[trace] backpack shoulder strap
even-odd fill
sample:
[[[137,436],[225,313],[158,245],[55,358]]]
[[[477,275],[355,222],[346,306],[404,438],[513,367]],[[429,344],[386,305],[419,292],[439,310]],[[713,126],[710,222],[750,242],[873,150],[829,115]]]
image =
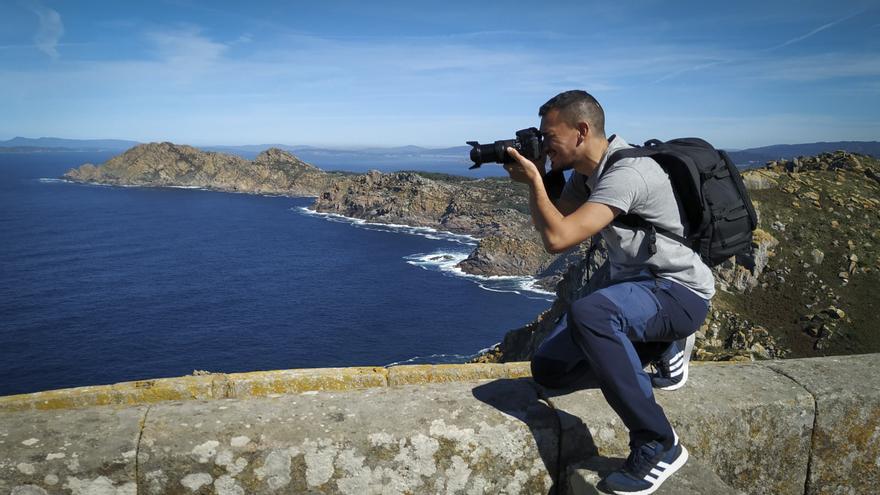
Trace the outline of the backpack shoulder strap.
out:
[[[650,248],[652,254],[656,254],[656,233],[692,248],[694,243],[692,239],[677,234],[664,228],[657,226],[634,213],[630,213],[625,215],[621,215],[616,218],[613,223],[621,224],[631,228],[639,228],[647,230],[651,247]],[[663,152],[654,147],[663,144],[661,141],[654,139],[645,143],[645,147],[634,147],[616,151],[609,157],[603,169],[602,174],[608,171],[613,164],[623,159],[630,158],[647,157],[651,158]]]

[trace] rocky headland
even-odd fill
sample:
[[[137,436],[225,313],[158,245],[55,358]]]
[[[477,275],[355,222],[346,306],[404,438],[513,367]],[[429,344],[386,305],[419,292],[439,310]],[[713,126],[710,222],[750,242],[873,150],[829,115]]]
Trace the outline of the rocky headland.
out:
[[[844,151],[769,163],[762,168],[745,171],[744,177],[760,216],[751,254],[733,258],[714,268],[718,290],[708,320],[698,333],[696,358],[705,360],[756,359],[879,352],[880,340],[872,315],[880,274],[880,200],[880,160]],[[429,227],[479,237],[479,245],[459,266],[468,273],[484,275],[521,275],[538,277],[544,287],[556,290],[557,298],[548,310],[531,323],[508,332],[500,344],[477,360],[502,362],[528,359],[570,301],[582,295],[605,256],[601,241],[586,260],[590,240],[562,255],[547,255],[529,219],[526,188],[505,178],[474,179],[457,176],[417,172],[350,174],[323,172],[285,151],[270,148],[251,162],[234,156],[168,143],[137,146],[99,166],[86,164],[65,174],[64,178],[75,181],[122,185],[197,187],[225,191],[317,197],[311,209],[382,223]]]

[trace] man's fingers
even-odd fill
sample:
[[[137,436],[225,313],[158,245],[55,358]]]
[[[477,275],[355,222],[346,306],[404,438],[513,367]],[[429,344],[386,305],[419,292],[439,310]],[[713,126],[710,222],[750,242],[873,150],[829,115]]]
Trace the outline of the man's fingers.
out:
[[[515,159],[521,166],[526,167],[532,165],[531,161],[521,155],[515,148],[511,147],[506,147],[508,155]]]

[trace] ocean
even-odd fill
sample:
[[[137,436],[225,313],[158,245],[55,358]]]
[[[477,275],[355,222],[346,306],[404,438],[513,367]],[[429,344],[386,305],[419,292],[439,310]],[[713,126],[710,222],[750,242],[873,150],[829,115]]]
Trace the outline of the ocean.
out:
[[[312,199],[247,195],[175,188],[114,187],[76,184],[57,180],[65,171],[86,162],[102,163],[115,153],[55,152],[51,153],[0,153],[0,395],[191,374],[195,370],[234,372],[296,368],[462,362],[501,340],[507,331],[522,326],[549,307],[553,295],[531,288],[529,278],[484,278],[465,275],[453,267],[476,245],[474,238],[403,226],[384,226],[308,211]]]

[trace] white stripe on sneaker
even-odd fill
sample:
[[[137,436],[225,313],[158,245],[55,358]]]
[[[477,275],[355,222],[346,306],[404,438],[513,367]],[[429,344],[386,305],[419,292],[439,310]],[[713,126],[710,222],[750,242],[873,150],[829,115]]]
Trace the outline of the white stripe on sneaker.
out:
[[[662,462],[658,462],[658,466],[663,466],[668,467],[654,480],[649,480],[647,475],[644,479],[652,484],[648,489],[631,492],[615,491],[613,492],[622,495],[648,495],[655,492],[666,479],[667,479],[685,464],[688,459],[688,451],[684,446],[680,446],[682,450],[679,456],[675,459],[671,465]]]
[[[685,363],[686,362],[682,360],[671,366],[670,367],[670,371],[674,371],[681,368]]]

